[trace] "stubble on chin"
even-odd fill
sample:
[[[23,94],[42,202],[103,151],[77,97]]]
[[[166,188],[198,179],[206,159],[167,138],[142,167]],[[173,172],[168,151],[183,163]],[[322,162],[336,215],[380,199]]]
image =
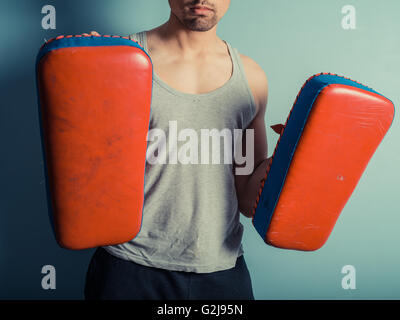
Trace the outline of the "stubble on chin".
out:
[[[198,17],[192,18],[194,17],[188,17],[183,19],[183,23],[189,30],[194,31],[204,32],[209,30],[213,28],[217,23],[218,22],[216,14],[214,14],[210,17]]]

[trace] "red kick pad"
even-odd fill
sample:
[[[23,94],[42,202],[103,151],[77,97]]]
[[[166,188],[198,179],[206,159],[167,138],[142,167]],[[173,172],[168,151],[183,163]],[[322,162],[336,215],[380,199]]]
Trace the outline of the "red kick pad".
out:
[[[80,249],[126,242],[135,237],[140,230],[144,197],[144,177],[152,88],[152,64],[150,58],[137,43],[127,38],[116,36],[61,36],[44,43],[38,54],[36,65],[39,112],[49,206],[49,210],[57,240],[60,246],[70,249]]]
[[[280,248],[300,250],[316,250],[326,242],[342,210],[355,188],[369,161],[391,125],[394,115],[394,107],[391,101],[375,91],[349,79],[331,74],[318,74],[308,79],[299,94],[283,128],[272,158],[272,162],[262,183],[254,210],[253,224],[266,243]]]

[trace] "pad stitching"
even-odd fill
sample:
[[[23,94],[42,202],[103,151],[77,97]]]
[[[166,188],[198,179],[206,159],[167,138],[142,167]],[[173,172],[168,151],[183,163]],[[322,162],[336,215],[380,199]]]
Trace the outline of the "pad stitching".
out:
[[[59,36],[51,38],[41,45],[40,49],[51,42],[57,40],[65,38],[80,37],[96,37],[115,38],[121,38],[125,39],[130,40],[136,43],[141,47],[142,47],[138,42],[134,40],[129,37],[117,35],[82,35],[59,35]]]

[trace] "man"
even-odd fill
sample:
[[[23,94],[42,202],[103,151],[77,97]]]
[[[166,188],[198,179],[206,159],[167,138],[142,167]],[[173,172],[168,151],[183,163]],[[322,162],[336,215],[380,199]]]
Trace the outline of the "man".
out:
[[[85,289],[85,299],[254,299],[250,276],[245,262],[241,243],[243,228],[239,221],[240,211],[247,217],[251,217],[260,184],[268,166],[266,133],[264,120],[268,94],[268,82],[265,74],[255,61],[243,55],[216,35],[217,25],[229,8],[230,0],[168,0],[171,10],[169,21],[152,30],[131,35],[132,39],[140,43],[152,59],[154,72],[150,127],[171,134],[171,121],[177,125],[177,130],[190,128],[199,133],[204,129],[254,130],[254,169],[247,175],[234,174],[239,165],[194,162],[188,163],[146,163],[145,184],[145,200],[141,230],[135,239],[123,244],[98,248],[91,261],[87,274]],[[162,151],[164,141],[149,137],[155,143],[147,145]],[[243,145],[249,142],[243,133]]]

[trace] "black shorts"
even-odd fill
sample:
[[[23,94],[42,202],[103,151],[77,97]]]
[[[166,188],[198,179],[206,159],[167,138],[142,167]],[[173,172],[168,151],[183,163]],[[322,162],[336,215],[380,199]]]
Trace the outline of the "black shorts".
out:
[[[166,270],[142,265],[115,257],[99,246],[92,258],[86,275],[85,292],[85,300],[122,300],[126,299],[135,300],[211,300],[219,299],[240,300],[254,300],[250,275],[243,256],[238,257],[235,267],[226,270],[209,273],[198,273]]]

